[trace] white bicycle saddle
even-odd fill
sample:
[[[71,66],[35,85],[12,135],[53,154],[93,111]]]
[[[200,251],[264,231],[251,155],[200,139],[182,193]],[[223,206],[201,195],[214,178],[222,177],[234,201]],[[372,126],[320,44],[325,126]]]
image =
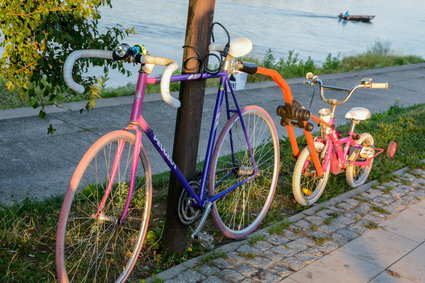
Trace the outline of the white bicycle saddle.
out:
[[[252,43],[250,39],[246,38],[235,38],[230,41],[229,55],[233,57],[240,57],[245,55],[249,53],[252,49]],[[209,45],[209,51],[216,51],[220,52],[224,50],[226,43],[214,42]]]
[[[361,107],[354,107],[347,112],[345,116],[346,119],[354,120],[358,120],[360,121],[369,119],[371,115],[369,110],[365,108]]]

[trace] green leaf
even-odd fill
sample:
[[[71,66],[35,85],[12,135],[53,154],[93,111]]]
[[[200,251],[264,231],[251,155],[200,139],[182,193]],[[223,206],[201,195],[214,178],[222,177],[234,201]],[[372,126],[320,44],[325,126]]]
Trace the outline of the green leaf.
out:
[[[39,113],[39,117],[43,119],[47,118],[46,117],[46,113],[44,109],[44,108],[40,110]]]
[[[55,134],[56,133],[56,129],[54,128],[53,128],[52,124],[49,124],[49,126],[47,130],[47,133],[50,134]]]

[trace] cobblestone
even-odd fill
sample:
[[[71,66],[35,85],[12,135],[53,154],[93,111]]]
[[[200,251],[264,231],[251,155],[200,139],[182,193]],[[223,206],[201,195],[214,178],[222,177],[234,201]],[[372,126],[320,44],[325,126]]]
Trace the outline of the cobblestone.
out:
[[[343,216],[354,220],[357,221],[358,221],[359,218],[361,218],[360,214],[353,212],[353,210],[351,210],[343,214]]]
[[[420,179],[424,184],[417,182],[418,178],[412,175],[403,174],[403,178],[396,179],[358,193],[335,204],[329,205],[324,209],[311,210],[299,216],[299,220],[292,223],[288,229],[282,231],[282,235],[274,234],[265,231],[259,233],[266,238],[251,246],[248,239],[235,250],[228,252],[226,258],[218,258],[192,269],[183,268],[181,274],[175,273],[174,278],[166,278],[165,282],[169,283],[182,282],[219,282],[242,282],[246,283],[259,282],[279,282],[286,277],[310,264],[325,255],[356,238],[366,231],[374,228],[392,215],[398,213],[417,202],[425,197],[425,178]],[[406,180],[410,180],[415,185],[407,186]],[[419,170],[417,174],[425,175],[425,170]],[[324,223],[331,220],[329,224]]]
[[[286,266],[287,266],[294,271],[297,271],[304,267],[306,265],[301,261],[299,260],[294,257],[286,257],[288,258],[284,258],[281,263]]]
[[[366,215],[362,218],[370,222],[378,223],[382,221],[381,217],[377,217],[377,216],[370,214],[368,214]]]
[[[352,198],[349,198],[345,200],[344,201],[352,206],[357,206],[359,205],[359,201],[356,200]]]
[[[251,245],[245,244],[247,245],[243,245],[237,249],[237,252],[242,253],[250,254],[261,255],[263,252],[263,250],[257,249],[253,247],[249,246]]]
[[[270,272],[266,270],[259,270],[259,271],[252,279],[257,282],[263,282],[272,283],[277,282],[281,280],[280,276],[274,273]]]
[[[221,270],[216,267],[207,265],[202,265],[204,266],[198,267],[197,266],[196,271],[206,276],[210,276],[218,274],[220,271]]]
[[[326,218],[330,216],[329,214],[334,212],[336,212],[329,209],[324,209],[326,210],[321,210],[316,213],[316,215],[321,217]]]
[[[181,280],[180,282],[196,283],[203,280],[204,279],[206,279],[206,276],[203,275],[196,271],[190,269],[186,271],[177,276],[176,280]]]
[[[309,229],[311,224],[308,222],[304,220],[300,220],[298,221],[292,225],[290,226],[292,227],[294,225],[300,228]]]
[[[216,276],[212,276],[208,277],[205,281],[204,279],[203,283],[226,283],[230,281],[226,281]]]
[[[277,254],[282,256],[287,257],[294,255],[297,251],[296,249],[290,248],[287,245],[285,246],[276,247],[271,251]]]
[[[259,271],[258,269],[250,265],[246,264],[242,264],[236,267],[236,271],[238,271],[238,272],[246,277],[250,277],[252,276]]]
[[[296,257],[297,258],[306,264],[310,264],[311,263],[320,257],[314,253],[313,253],[308,250],[305,251],[300,253],[299,253],[295,255]]]
[[[350,240],[354,239],[359,236],[359,234],[349,230],[346,228],[342,228],[337,231],[338,234],[340,234],[346,238]]]
[[[346,216],[342,215],[334,219],[334,221],[336,221],[345,225],[348,225],[356,221],[352,218],[344,217]]]
[[[331,233],[335,232],[335,231],[344,227],[345,227],[345,225],[341,223],[333,221],[328,225],[323,225],[317,228],[319,229],[319,230],[328,234]]]
[[[235,282],[243,280],[245,277],[240,273],[234,270],[226,269],[225,269],[220,272],[220,276],[231,282]]]
[[[286,244],[291,241],[291,240],[286,237],[287,231],[284,231],[284,235],[278,235],[272,234],[266,238],[267,242],[275,246],[282,246]]]
[[[287,244],[288,248],[295,250],[297,252],[302,251],[306,249],[310,246],[314,246],[315,244],[315,242],[305,237],[301,237],[303,238],[297,239]]]
[[[258,250],[263,251],[263,252],[273,247],[273,245],[265,241],[260,241],[256,243],[255,243],[253,247]]]
[[[215,266],[220,269],[224,269],[229,267],[229,262],[227,261],[222,258],[217,258],[219,259],[215,259],[211,261],[211,265]]]
[[[361,220],[361,221],[354,223],[351,224],[347,226],[347,230],[348,229],[356,233],[360,234],[368,230],[364,225],[365,225],[370,222],[365,220]]]
[[[328,235],[326,233],[319,231],[308,231],[307,230],[306,235],[313,238],[326,238]]]
[[[341,202],[339,203],[338,203],[334,206],[340,209],[343,209],[345,211],[351,210],[350,209],[354,206],[349,203],[345,202]]]
[[[311,216],[307,217],[304,219],[311,223],[315,225],[322,225],[324,220],[324,218],[316,215]]]
[[[281,265],[280,263],[275,265],[274,265],[268,268],[270,271],[279,275],[281,276],[279,277],[285,277],[293,273],[287,266]]]
[[[246,263],[251,265],[257,268],[265,268],[271,264],[272,264],[273,260],[269,259],[269,258],[257,256],[258,257],[256,257],[252,259],[246,259],[245,262]]]
[[[347,210],[349,209],[340,208],[342,207],[333,206],[329,206],[328,209],[333,210],[333,212],[337,211],[338,212],[342,212],[342,213],[346,211]]]

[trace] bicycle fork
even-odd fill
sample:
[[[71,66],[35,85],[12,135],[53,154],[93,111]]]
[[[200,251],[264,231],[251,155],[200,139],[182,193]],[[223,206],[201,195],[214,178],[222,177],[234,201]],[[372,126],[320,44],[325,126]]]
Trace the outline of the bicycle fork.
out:
[[[138,128],[130,126],[125,129],[128,130],[132,129],[136,131],[136,135],[132,158],[130,176],[130,180],[129,187],[125,204],[122,213],[120,217],[116,219],[112,216],[108,216],[103,213],[103,209],[110,194],[113,188],[112,188],[116,178],[125,144],[125,141],[121,140],[118,142],[117,151],[116,151],[108,182],[108,185],[100,203],[94,216],[94,217],[100,221],[106,221],[113,222],[115,221],[120,224],[124,223],[126,218],[132,197],[137,176],[137,168],[139,160],[139,156],[141,147],[142,134]]]

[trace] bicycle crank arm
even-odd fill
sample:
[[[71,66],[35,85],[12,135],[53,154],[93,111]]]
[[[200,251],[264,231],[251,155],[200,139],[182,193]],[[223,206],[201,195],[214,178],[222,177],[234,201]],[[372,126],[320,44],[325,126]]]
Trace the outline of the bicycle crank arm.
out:
[[[203,227],[208,216],[210,212],[212,207],[212,203],[208,201],[207,200],[205,207],[202,217],[197,227],[193,233],[192,233],[191,237],[192,239],[196,239],[197,238],[200,231]]]

